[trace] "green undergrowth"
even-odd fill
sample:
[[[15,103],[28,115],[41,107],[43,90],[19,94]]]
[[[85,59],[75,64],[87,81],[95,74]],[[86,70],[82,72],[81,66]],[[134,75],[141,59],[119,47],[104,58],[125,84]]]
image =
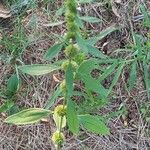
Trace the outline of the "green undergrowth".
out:
[[[99,33],[97,35],[89,36],[88,32],[92,33],[92,31],[86,31],[85,24],[91,24],[98,25],[102,23],[102,19],[94,16],[85,16],[81,15],[77,8],[81,5],[89,4],[93,1],[71,0],[65,0],[60,9],[56,11],[56,18],[63,16],[65,20],[50,22],[47,26],[51,28],[64,24],[67,30],[64,35],[54,34],[54,35],[58,40],[55,44],[50,47],[43,56],[44,61],[49,62],[46,64],[27,64],[25,65],[22,59],[22,55],[26,49],[31,44],[27,35],[21,23],[21,20],[26,10],[38,8],[37,2],[28,0],[24,1],[19,0],[17,1],[6,1],[14,14],[19,16],[15,21],[16,25],[13,33],[11,36],[3,33],[3,37],[0,42],[3,48],[2,50],[3,54],[7,53],[7,58],[6,62],[12,67],[12,73],[7,80],[6,89],[1,92],[0,96],[3,96],[5,100],[0,107],[0,112],[8,112],[17,108],[16,100],[16,96],[20,91],[22,81],[21,76],[22,74],[26,75],[27,74],[31,76],[42,76],[46,74],[51,74],[54,72],[59,72],[63,73],[64,77],[60,84],[54,89],[44,108],[31,108],[25,109],[6,118],[5,122],[10,124],[23,125],[38,123],[41,119],[51,116],[55,122],[56,130],[51,137],[57,149],[61,149],[65,139],[64,133],[66,129],[76,136],[80,135],[80,130],[83,129],[96,134],[103,135],[110,135],[110,130],[107,124],[110,119],[116,116],[124,115],[128,114],[125,105],[117,110],[113,112],[103,115],[99,115],[98,111],[107,108],[113,98],[115,98],[116,94],[114,89],[120,81],[127,67],[128,69],[128,76],[126,81],[123,86],[126,92],[132,92],[138,87],[137,83],[139,76],[142,77],[142,81],[146,92],[147,100],[150,99],[150,36],[148,33],[145,37],[132,29],[130,33],[132,37],[132,42],[124,47],[127,48],[114,50],[114,53],[124,53],[126,56],[112,55],[107,55],[100,49],[96,47],[97,42],[101,41],[109,35],[121,32],[121,27],[113,25],[104,29]],[[143,14],[144,18],[142,25],[149,29],[149,15],[145,6],[141,5],[140,9]],[[148,106],[142,105],[140,111],[145,120],[149,121]],[[54,61],[56,57],[63,53],[63,59],[56,61]],[[63,98],[60,104],[54,107],[59,97]],[[49,2],[53,3],[54,1],[45,0],[44,3],[46,6]]]

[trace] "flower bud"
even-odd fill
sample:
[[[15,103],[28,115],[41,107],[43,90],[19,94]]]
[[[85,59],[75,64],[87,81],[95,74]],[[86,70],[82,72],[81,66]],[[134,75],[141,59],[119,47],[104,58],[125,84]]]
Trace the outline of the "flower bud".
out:
[[[84,61],[86,57],[85,53],[80,53],[74,57],[75,62],[79,62],[77,63],[80,64]]]
[[[68,13],[67,11],[65,15],[67,22],[73,22],[75,19],[75,15],[72,13],[68,11]]]
[[[75,14],[77,13],[77,12],[76,5],[77,7],[75,0],[71,0],[70,2],[70,0],[66,0],[65,5],[68,10],[69,8],[69,11]]]
[[[77,32],[78,31],[78,27],[75,22],[68,22],[67,25],[68,30],[72,32]]]
[[[52,140],[55,144],[60,145],[63,143],[65,138],[62,132],[57,131],[55,132],[54,132],[52,136]]]
[[[55,106],[54,113],[57,113],[59,117],[60,116],[65,116],[66,114],[66,109],[67,107],[63,105],[58,105],[56,108]]]
[[[66,36],[67,41],[68,40],[73,39],[73,41],[76,37],[76,33],[71,31],[69,31]]]
[[[62,63],[61,68],[65,71],[66,71],[68,67],[70,62],[68,61],[70,60],[66,60],[66,61]],[[78,64],[74,61],[71,61],[71,63],[73,70],[76,70],[78,68]]]
[[[69,45],[69,47],[68,45],[64,51],[65,55],[70,58],[72,58],[76,56],[79,50],[78,47],[72,44]]]

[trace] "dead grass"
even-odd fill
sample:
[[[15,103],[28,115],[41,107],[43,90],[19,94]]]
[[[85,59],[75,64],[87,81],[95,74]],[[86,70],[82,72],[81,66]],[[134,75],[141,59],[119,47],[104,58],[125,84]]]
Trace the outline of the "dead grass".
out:
[[[137,85],[134,90],[130,92],[125,91],[124,85],[126,79],[125,72],[121,78],[119,83],[116,86],[114,90],[115,98],[104,110],[99,110],[99,114],[109,113],[116,110],[122,106],[126,107],[128,112],[124,119],[123,116],[113,117],[108,124],[111,129],[111,135],[104,137],[89,133],[84,130],[78,137],[75,137],[66,131],[66,142],[63,148],[65,150],[137,150],[150,150],[150,133],[146,132],[150,127],[150,126],[141,115],[140,110],[140,106],[143,104],[148,103],[142,80],[140,74]],[[82,13],[94,15],[102,18],[103,22],[100,24],[95,25],[89,24],[86,25],[88,29],[93,30],[93,34],[99,33],[99,32],[113,24],[123,27],[122,31],[119,33],[115,33],[107,37],[97,44],[98,47],[103,47],[103,50],[110,54],[118,48],[123,48],[127,43],[131,43],[132,39],[130,31],[129,18],[127,18],[127,14],[129,14],[131,18],[135,15],[139,14],[139,8],[140,0],[135,1],[131,1],[122,0],[122,3],[118,4],[114,3],[113,7],[113,11],[101,2],[99,5],[82,6]],[[54,146],[50,138],[55,128],[53,121],[49,118],[49,122],[44,122],[36,125],[26,126],[9,126],[3,123],[3,120],[6,116],[6,114],[1,114],[0,118],[0,150],[53,150]],[[50,28],[52,27],[44,27],[43,24],[46,24],[52,20],[46,13],[42,12],[44,7],[41,3],[41,7],[33,11],[27,13],[22,22],[22,24],[26,30],[26,34],[30,37],[32,42],[22,55],[22,59],[25,64],[44,63],[43,56],[45,52],[56,40],[50,36],[54,33],[63,35],[65,29],[63,25],[58,27]],[[52,93],[54,88],[58,84],[54,80],[53,76],[48,75],[40,77],[34,77],[22,75],[23,83],[21,88],[17,95],[17,104],[21,107],[44,107]],[[11,74],[11,68],[7,63],[0,59],[0,85],[1,89],[5,88],[6,84],[5,80],[7,76]],[[141,34],[144,35],[150,30],[143,28],[140,21],[133,24],[133,28]],[[32,29],[29,25],[33,12],[37,17],[36,27]],[[46,6],[51,10],[55,10],[59,8],[60,2],[58,1],[53,5]],[[146,5],[150,5],[148,1]],[[0,99],[0,103],[4,100]]]

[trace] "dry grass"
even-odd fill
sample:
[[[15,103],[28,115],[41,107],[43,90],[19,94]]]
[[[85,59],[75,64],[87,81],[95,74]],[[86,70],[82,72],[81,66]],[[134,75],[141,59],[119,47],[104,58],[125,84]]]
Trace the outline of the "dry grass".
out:
[[[140,74],[139,76],[137,85],[134,90],[130,92],[125,91],[123,84],[126,82],[126,77],[124,72],[114,90],[116,97],[105,109],[99,110],[99,114],[109,113],[117,110],[122,106],[126,107],[128,112],[124,119],[122,115],[111,119],[108,124],[111,129],[111,135],[105,137],[89,133],[84,130],[78,137],[75,137],[66,131],[65,133],[66,141],[63,148],[65,150],[137,150],[150,150],[150,135],[149,131],[146,133],[150,126],[141,115],[140,110],[140,106],[143,104],[148,103],[145,89],[144,89],[142,80]],[[113,11],[102,2],[97,5],[86,5],[82,7],[82,13],[94,15],[102,18],[103,22],[97,25],[87,24],[87,29],[93,30],[93,34],[98,33],[107,27],[113,24],[123,27],[121,33],[114,33],[101,41],[97,46],[101,48],[109,54],[118,48],[123,48],[127,43],[131,43],[132,39],[130,31],[129,18],[127,18],[128,13],[132,17],[139,14],[139,8],[140,0],[132,1],[122,0],[122,3],[118,4],[113,3]],[[0,150],[53,150],[54,146],[50,138],[55,128],[53,121],[49,117],[49,122],[44,122],[37,125],[25,126],[9,126],[3,123],[4,118],[6,118],[6,114],[1,114],[0,118]],[[48,48],[55,42],[55,39],[50,36],[54,33],[63,35],[65,31],[64,25],[52,28],[50,27],[46,27],[42,24],[46,24],[54,18],[50,18],[43,10],[44,6],[42,5],[35,10],[28,12],[23,19],[22,24],[26,28],[26,33],[33,41],[23,54],[22,59],[25,64],[44,63],[50,63],[43,60],[43,55]],[[17,105],[21,107],[45,107],[48,99],[51,95],[54,88],[57,84],[52,75],[51,76],[47,75],[42,77],[34,77],[22,75],[23,84],[17,95]],[[5,89],[6,83],[5,78],[12,73],[12,68],[7,63],[0,59],[0,85],[1,89]],[[135,31],[143,35],[147,33],[147,29],[143,28],[139,21],[132,24]],[[29,25],[33,12],[37,17],[36,27],[33,30]],[[61,5],[59,0],[55,4],[46,6],[51,10],[56,10]],[[4,100],[0,99],[0,105]],[[62,57],[59,55],[56,60]],[[148,1],[146,6],[150,5]]]

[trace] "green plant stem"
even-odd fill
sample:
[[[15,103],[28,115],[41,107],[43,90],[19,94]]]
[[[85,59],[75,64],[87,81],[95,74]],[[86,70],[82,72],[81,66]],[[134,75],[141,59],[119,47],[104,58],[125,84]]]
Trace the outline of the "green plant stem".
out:
[[[61,150],[61,145],[58,144],[56,150]]]
[[[60,126],[58,130],[59,130],[59,134],[61,134],[62,130],[63,117],[65,116],[61,116]],[[63,108],[65,108],[67,101],[67,97],[65,93],[65,95],[64,98],[65,96],[63,103]],[[58,144],[57,146],[57,150],[61,150],[61,144]]]
[[[74,1],[73,2],[70,0],[66,0],[66,7],[68,11],[69,9],[70,14],[74,13],[72,14],[76,15],[76,10],[72,9],[74,10],[71,9],[73,7],[69,5],[72,4],[69,2],[72,2],[73,5]],[[74,20],[70,20],[68,19],[66,20],[67,22],[68,27],[67,25],[68,34],[70,31],[72,33],[73,32],[71,27],[69,25],[70,23],[74,26],[76,27],[76,23],[75,25]],[[64,94],[64,96],[63,107],[64,109],[67,104],[67,102],[70,97],[68,97],[68,91],[66,90]],[[59,130],[58,128],[59,134],[61,134],[62,130],[63,117],[64,117],[66,116],[61,116],[61,120]],[[68,39],[70,45],[74,43],[73,38],[70,37],[70,39]],[[61,150],[61,145],[62,147],[61,143],[57,145],[57,150]],[[68,58],[69,64],[70,66],[71,63],[73,58],[71,57]],[[76,7],[75,5],[74,7]],[[69,8],[70,6],[71,8]],[[67,12],[66,13],[67,15]]]

